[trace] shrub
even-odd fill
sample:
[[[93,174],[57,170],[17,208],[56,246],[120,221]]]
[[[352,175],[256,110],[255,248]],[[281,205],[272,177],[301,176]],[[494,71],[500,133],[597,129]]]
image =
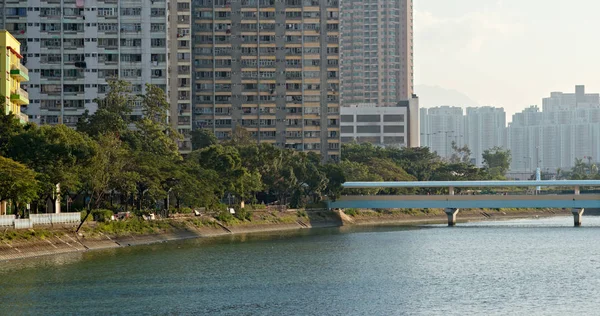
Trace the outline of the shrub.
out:
[[[357,209],[351,208],[349,209],[344,210],[344,213],[350,216],[354,217],[358,215],[359,215],[359,211]]]
[[[182,214],[190,214],[194,211],[191,208],[187,207],[181,207],[178,212]]]
[[[297,217],[300,217],[307,218],[308,216],[305,210],[297,210],[296,213]]]
[[[244,221],[246,220],[251,221],[252,213],[245,208],[240,208],[242,209],[237,210],[234,216],[240,220]]]
[[[261,203],[262,204],[252,204],[250,205],[253,210],[260,210],[265,209],[267,208],[265,204]]]
[[[114,215],[113,211],[104,209],[94,209],[96,210],[92,210],[91,215],[96,222],[106,222],[110,221],[112,216]]]
[[[229,224],[235,222],[235,218],[229,211],[225,210],[219,213],[216,218],[220,221],[224,223]]]

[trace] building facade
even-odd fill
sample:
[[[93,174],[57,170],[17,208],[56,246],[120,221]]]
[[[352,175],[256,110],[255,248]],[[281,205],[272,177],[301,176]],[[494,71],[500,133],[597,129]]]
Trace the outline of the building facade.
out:
[[[185,137],[179,144],[179,148],[182,153],[186,153],[191,151],[192,114],[192,45],[191,28],[192,19],[191,10],[192,0],[177,0],[169,2],[169,7],[168,48],[170,56],[168,56],[170,63],[168,78],[168,83],[170,110],[170,118],[172,127]]]
[[[31,121],[41,124],[65,124],[73,128],[86,109],[93,113],[97,109],[96,98],[101,98],[107,93],[108,81],[119,78],[131,83],[133,95],[143,93],[147,84],[157,85],[167,92],[171,106],[170,119],[172,126],[188,137],[179,145],[183,149],[190,148],[189,135],[191,128],[191,0],[166,1],[162,0],[128,0],[124,1],[108,0],[0,0],[3,5],[1,20],[2,26],[11,32],[22,44],[23,63],[30,69],[30,83],[24,87],[29,92],[30,102],[26,110]],[[134,104],[134,115],[142,115],[138,104]]]
[[[28,93],[21,88],[21,83],[25,82],[29,80],[28,69],[21,64],[23,57],[20,52],[20,42],[7,31],[3,30],[0,33],[0,60],[2,61],[0,64],[0,81],[0,96],[5,98],[5,109],[3,115],[13,113],[22,123],[28,120],[27,116],[21,113],[21,107],[29,105],[29,100]]]
[[[464,131],[465,120],[462,107],[441,106],[439,107],[429,108],[421,113],[421,125],[425,126],[427,130],[421,130],[420,135],[424,145],[430,148],[431,152],[436,152],[441,158],[450,158],[453,152],[451,145],[453,141],[460,147],[467,143],[466,142]]]
[[[598,94],[585,94],[585,86],[575,86],[575,93],[552,92],[550,98],[543,98],[543,112],[536,106],[530,107],[519,113],[515,114],[507,130],[507,142],[512,155],[511,171],[533,173],[538,166],[542,171],[549,173],[556,173],[558,169],[569,170],[574,166],[577,159],[581,159],[588,163],[600,162],[600,99]]]
[[[389,107],[378,106],[374,104],[360,104],[341,107],[341,137],[342,143],[369,143],[379,146],[406,147],[416,147],[420,146],[418,137],[419,123],[418,99],[414,98],[405,102],[401,102],[394,107]]]
[[[341,30],[342,56],[342,102],[344,106],[359,104],[377,104],[383,106],[395,106],[399,100],[407,100],[411,98],[413,93],[413,0],[342,0],[341,4],[342,20]]]
[[[465,138],[464,143],[466,143],[472,153],[471,157],[473,158],[476,166],[483,166],[483,151],[496,147],[506,148],[506,114],[503,108],[487,107],[468,107],[466,110],[464,132],[459,135],[459,139]]]
[[[259,142],[272,143],[280,147],[320,153],[323,159],[338,160],[340,155],[339,110],[339,5],[338,0],[245,0],[241,1],[219,0],[199,0],[193,2],[193,51],[194,61],[193,104],[193,128],[207,128],[213,130],[218,139],[227,139],[236,127],[246,128]]]

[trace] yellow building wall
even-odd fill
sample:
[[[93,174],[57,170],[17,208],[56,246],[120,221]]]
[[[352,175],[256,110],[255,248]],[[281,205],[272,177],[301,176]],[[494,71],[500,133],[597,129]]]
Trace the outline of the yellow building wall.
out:
[[[29,104],[28,93],[21,89],[21,82],[28,81],[28,72],[26,68],[21,65],[20,44],[7,30],[0,30],[0,97],[5,97],[5,114],[12,113],[23,122],[27,121],[27,116],[21,113],[21,106]]]

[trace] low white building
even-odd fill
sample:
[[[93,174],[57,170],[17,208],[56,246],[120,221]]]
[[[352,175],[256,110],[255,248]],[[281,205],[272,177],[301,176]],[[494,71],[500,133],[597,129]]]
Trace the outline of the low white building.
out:
[[[340,107],[341,121],[341,139],[342,143],[350,143],[355,141],[359,143],[369,143],[380,146],[409,147],[420,147],[419,128],[419,117],[418,100],[416,97],[409,100],[399,102],[395,107],[385,107],[374,104],[358,104]]]

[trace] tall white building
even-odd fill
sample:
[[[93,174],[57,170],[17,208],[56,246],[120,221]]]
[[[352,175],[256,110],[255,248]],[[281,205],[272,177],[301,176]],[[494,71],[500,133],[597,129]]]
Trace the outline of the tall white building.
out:
[[[595,162],[600,161],[600,99],[598,94],[586,94],[584,86],[576,86],[576,92],[571,94],[558,92],[551,93],[551,97],[543,99],[543,112],[534,106],[514,115],[512,121],[507,130],[508,144],[512,154],[511,170],[522,172],[532,172],[538,167],[547,172],[554,173],[557,169],[570,170],[575,163],[576,159],[583,159],[587,162]]]
[[[24,62],[29,70],[30,80],[26,87],[31,102],[25,111],[29,116],[30,121],[42,124],[64,124],[74,127],[85,110],[95,112],[97,108],[94,99],[103,97],[107,91],[107,80],[118,78],[131,82],[134,95],[144,92],[146,83],[153,84],[165,90],[171,97],[171,124],[187,135],[191,128],[191,91],[191,82],[190,0],[165,1],[161,0],[0,0],[3,5],[2,25],[24,43]],[[132,115],[142,115],[138,106]],[[185,142],[179,145],[185,147],[190,144]],[[179,61],[188,68],[178,66]]]
[[[424,146],[428,146],[432,152],[436,152],[441,158],[450,158],[453,152],[451,144],[454,140],[459,147],[465,144],[465,137],[464,133],[465,121],[462,107],[441,106],[439,107],[430,108],[421,113],[421,125],[426,127],[421,132],[421,139]]]
[[[600,103],[600,94],[596,93],[592,94],[585,94],[585,85],[577,85],[575,88],[575,93],[552,92],[550,97],[543,99],[543,112],[548,112],[564,110],[569,110],[569,109],[594,106]]]
[[[411,99],[413,92],[413,0],[340,0],[341,22],[341,53],[342,105],[347,106],[358,104],[376,104],[382,106],[396,106],[397,101]]]
[[[483,160],[482,155],[485,150],[495,147],[506,147],[506,114],[503,108],[487,107],[470,107],[466,109],[465,124],[465,129],[463,134],[465,141],[472,153],[472,158],[475,159],[475,163],[478,167],[483,165]]]

